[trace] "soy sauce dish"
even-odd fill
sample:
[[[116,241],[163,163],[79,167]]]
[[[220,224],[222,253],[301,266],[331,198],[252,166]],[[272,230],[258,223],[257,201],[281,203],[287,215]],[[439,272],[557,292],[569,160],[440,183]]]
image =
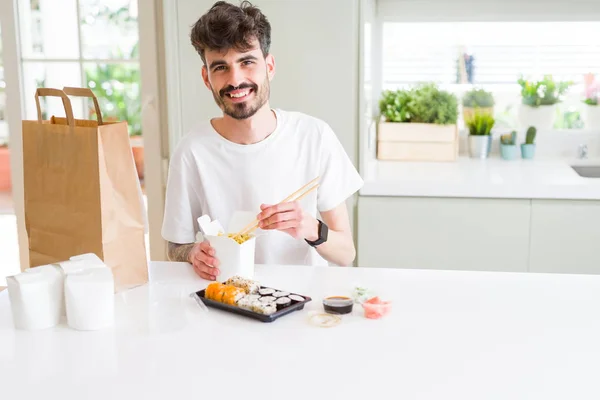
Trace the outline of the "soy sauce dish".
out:
[[[323,306],[325,311],[332,314],[348,314],[352,312],[354,301],[350,297],[342,296],[330,296],[323,299]]]

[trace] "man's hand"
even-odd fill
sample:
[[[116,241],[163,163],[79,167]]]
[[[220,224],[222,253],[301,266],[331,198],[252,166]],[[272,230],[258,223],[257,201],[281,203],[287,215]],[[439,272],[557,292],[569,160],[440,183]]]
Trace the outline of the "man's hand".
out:
[[[314,242],[318,237],[318,221],[313,217],[303,211],[298,202],[293,201],[275,205],[269,205],[265,204],[261,205],[261,212],[257,216],[259,223],[259,227],[264,230],[279,230],[287,233],[296,239],[306,239]]]
[[[196,243],[190,252],[188,261],[192,264],[199,276],[207,280],[215,280],[221,271],[218,270],[219,262],[215,255],[215,251],[206,239],[204,242]]]

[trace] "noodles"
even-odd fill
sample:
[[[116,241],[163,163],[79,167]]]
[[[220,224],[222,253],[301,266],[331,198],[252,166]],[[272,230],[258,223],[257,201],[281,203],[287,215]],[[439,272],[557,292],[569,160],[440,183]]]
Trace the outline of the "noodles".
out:
[[[228,237],[233,239],[234,240],[239,244],[241,244],[245,242],[251,238],[252,236],[249,234],[244,234],[237,236],[236,235],[238,234],[234,233],[228,233],[227,235]],[[224,234],[223,232],[219,232],[218,236],[223,236]]]

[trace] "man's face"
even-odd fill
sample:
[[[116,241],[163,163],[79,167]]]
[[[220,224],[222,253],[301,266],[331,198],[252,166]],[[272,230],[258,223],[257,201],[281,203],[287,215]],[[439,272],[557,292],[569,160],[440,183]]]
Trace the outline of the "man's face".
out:
[[[251,117],[268,101],[270,94],[270,81],[274,74],[274,58],[270,55],[264,57],[256,40],[251,50],[241,53],[234,49],[223,52],[206,50],[205,54],[206,64],[202,69],[202,73],[205,84],[212,92],[217,105],[222,109],[225,114],[237,119],[246,119]]]

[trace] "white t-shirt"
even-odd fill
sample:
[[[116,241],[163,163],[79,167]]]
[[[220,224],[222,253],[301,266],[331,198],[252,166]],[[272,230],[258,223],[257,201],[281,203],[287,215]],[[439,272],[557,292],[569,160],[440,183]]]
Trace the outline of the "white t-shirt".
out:
[[[162,234],[165,240],[179,244],[195,242],[199,229],[197,218],[206,214],[213,220],[217,218],[225,229],[234,211],[249,211],[259,214],[261,204],[276,204],[319,175],[320,186],[300,201],[303,210],[316,218],[318,213],[333,209],[347,199],[362,187],[363,181],[330,126],[319,119],[297,112],[291,112],[275,109],[277,124],[275,131],[262,141],[251,145],[243,145],[229,141],[216,132],[208,120],[185,135],[178,145],[171,159],[167,187],[164,219]],[[269,230],[256,237],[255,262],[261,264],[327,265],[326,261],[302,239],[294,239],[287,233]]]

